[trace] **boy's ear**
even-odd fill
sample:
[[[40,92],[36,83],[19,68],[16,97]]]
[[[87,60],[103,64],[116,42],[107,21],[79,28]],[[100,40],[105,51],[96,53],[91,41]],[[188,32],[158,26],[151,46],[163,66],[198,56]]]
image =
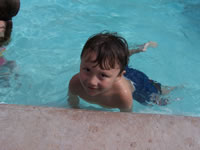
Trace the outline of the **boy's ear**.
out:
[[[122,76],[123,78],[123,75],[127,72],[124,70],[120,73],[119,73],[116,79],[117,81],[121,79]]]
[[[126,72],[124,69],[119,75],[120,77],[124,75]]]

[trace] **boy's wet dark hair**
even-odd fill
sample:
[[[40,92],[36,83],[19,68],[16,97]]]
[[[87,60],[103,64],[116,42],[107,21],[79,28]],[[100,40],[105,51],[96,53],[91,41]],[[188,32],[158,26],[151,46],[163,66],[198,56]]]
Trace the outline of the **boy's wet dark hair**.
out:
[[[97,56],[95,60],[93,62],[100,66],[101,69],[106,69],[106,70],[115,68],[115,63],[119,64],[120,68],[120,73],[123,71],[128,64],[129,58],[129,54],[128,45],[126,41],[123,37],[118,36],[117,33],[108,33],[110,32],[103,33],[103,32],[92,36],[92,37],[89,38],[83,48],[81,55],[81,59],[84,57],[90,56],[92,54],[96,54]],[[91,57],[88,57],[88,61],[90,58]]]

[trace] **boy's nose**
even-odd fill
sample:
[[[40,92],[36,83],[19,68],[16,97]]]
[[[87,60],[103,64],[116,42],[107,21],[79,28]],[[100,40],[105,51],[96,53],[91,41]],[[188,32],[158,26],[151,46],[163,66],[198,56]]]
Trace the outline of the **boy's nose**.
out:
[[[98,82],[98,81],[97,77],[93,76],[94,77],[90,77],[88,80],[88,85],[92,87],[93,87],[97,86]]]

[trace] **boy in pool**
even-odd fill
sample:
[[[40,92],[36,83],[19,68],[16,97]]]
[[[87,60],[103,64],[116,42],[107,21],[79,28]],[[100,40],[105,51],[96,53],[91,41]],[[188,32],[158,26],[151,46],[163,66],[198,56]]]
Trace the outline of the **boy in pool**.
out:
[[[142,45],[137,49],[128,50],[128,45],[125,39],[113,33],[99,33],[89,38],[82,50],[81,57],[80,72],[73,76],[69,83],[68,100],[71,107],[75,108],[79,108],[79,97],[85,100],[90,103],[94,103],[108,108],[118,108],[122,111],[132,111],[133,99],[134,99],[143,104],[148,104],[149,102],[153,102],[161,105],[159,96],[162,92],[161,84],[149,79],[145,74],[137,70],[128,67],[129,56],[136,53],[144,51],[150,46],[154,48],[157,44],[153,42],[149,42]]]

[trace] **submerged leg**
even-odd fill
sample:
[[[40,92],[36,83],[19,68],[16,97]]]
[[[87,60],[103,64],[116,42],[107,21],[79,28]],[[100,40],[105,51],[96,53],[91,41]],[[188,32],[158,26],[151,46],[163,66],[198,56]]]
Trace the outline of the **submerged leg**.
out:
[[[168,94],[172,91],[180,87],[176,86],[171,86],[173,87],[167,86],[161,86],[162,95],[167,95]]]
[[[139,48],[134,49],[130,49],[129,52],[129,56],[133,55],[134,54],[141,52],[145,52],[146,51],[148,47],[152,47],[153,48],[157,47],[157,43],[152,41],[150,41],[141,45],[135,45]]]
[[[169,100],[166,98],[162,98],[160,94],[155,94],[154,92],[151,96],[150,101],[151,102],[158,105],[163,106],[167,105],[168,103],[169,105]]]

